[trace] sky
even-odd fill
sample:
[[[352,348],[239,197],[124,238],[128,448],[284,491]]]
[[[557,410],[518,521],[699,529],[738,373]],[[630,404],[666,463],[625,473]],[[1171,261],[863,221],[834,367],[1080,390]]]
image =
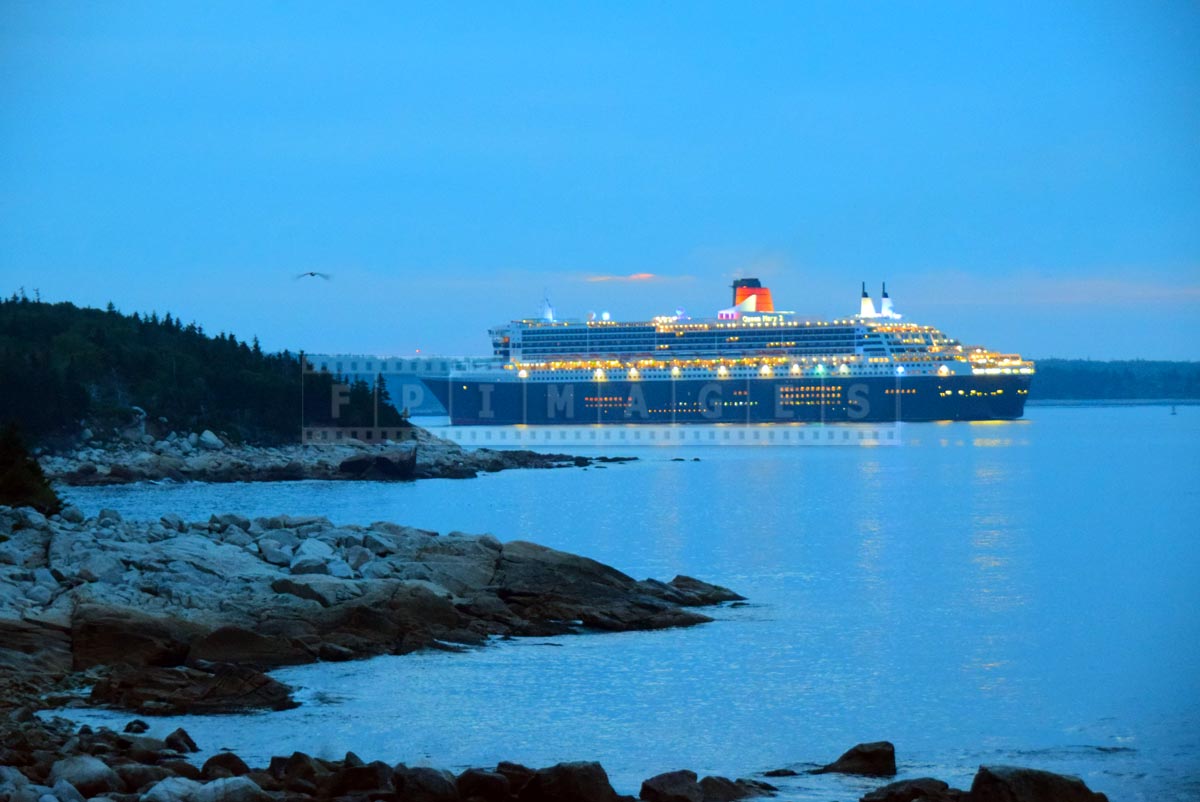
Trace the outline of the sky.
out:
[[[464,3],[67,3],[0,0],[0,293],[36,292],[45,300],[177,315],[279,349],[395,355],[487,353],[487,327],[536,313],[547,296],[561,317],[609,311],[615,319],[642,319],[681,308],[700,318],[728,305],[733,277],[757,277],[772,288],[777,307],[829,318],[856,312],[861,281],[886,282],[899,312],[973,344],[1040,357],[1200,359],[1200,4],[1193,2]],[[295,279],[304,270],[332,276]]]

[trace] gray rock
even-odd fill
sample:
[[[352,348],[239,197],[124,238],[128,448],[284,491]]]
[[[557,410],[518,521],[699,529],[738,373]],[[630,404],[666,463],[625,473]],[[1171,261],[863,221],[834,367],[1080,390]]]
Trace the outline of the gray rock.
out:
[[[114,525],[120,523],[123,519],[119,512],[113,509],[107,508],[101,509],[97,517],[97,523],[102,526],[107,525]]]
[[[274,539],[268,538],[263,538],[257,543],[261,557],[265,561],[271,564],[279,566],[289,566],[291,562],[292,557],[290,549],[285,550]]]
[[[0,565],[8,565],[19,566],[24,564],[23,556],[19,553],[15,547],[11,546],[0,546]]]
[[[57,588],[59,583],[52,572],[45,568],[38,568],[33,570],[33,576],[35,583],[53,590]]]
[[[223,542],[232,545],[243,547],[252,544],[253,541],[249,534],[237,528],[230,528],[224,537]]]
[[[359,545],[355,545],[346,550],[346,561],[350,568],[357,570],[372,559],[374,555],[371,550]]]
[[[44,530],[49,527],[49,523],[43,514],[31,508],[22,508],[18,511],[21,517],[22,527],[27,528],[40,530]]]
[[[326,565],[326,570],[329,575],[337,578],[346,579],[354,578],[354,570],[344,561],[336,558],[329,561]]]
[[[215,434],[210,430],[206,430],[198,437],[198,445],[207,450],[217,451],[224,448],[224,442]]]
[[[199,435],[193,432],[188,434],[187,441],[191,446],[196,447],[199,442]]]
[[[171,777],[158,782],[139,798],[139,802],[192,802],[194,796],[203,786],[198,782],[180,777]]]
[[[83,512],[77,507],[73,505],[68,505],[60,513],[64,521],[77,524],[82,523],[85,519]]]
[[[364,578],[371,579],[381,579],[388,578],[394,575],[394,567],[384,560],[376,559],[368,562],[361,566],[359,570],[360,575]]]
[[[290,564],[289,569],[292,574],[300,575],[309,574],[329,574],[329,567],[326,561],[319,558],[299,556],[293,559]]]
[[[892,776],[896,775],[895,751],[892,743],[884,741],[859,744],[853,747],[842,755],[834,762],[811,772],[815,774],[828,773],[839,773],[869,776]]]
[[[52,591],[44,585],[36,584],[27,589],[25,593],[26,597],[34,603],[43,606],[49,604],[53,597]]]
[[[86,797],[114,791],[118,792],[123,791],[123,786],[117,774],[98,758],[86,755],[79,755],[60,760],[53,764],[49,777],[50,782],[57,784],[60,780],[69,783],[81,794]]]
[[[120,581],[125,572],[125,566],[120,560],[106,553],[93,553],[84,559],[79,568],[78,576],[88,582],[102,582],[115,583]]]
[[[181,532],[186,531],[187,525],[180,515],[169,513],[164,515],[160,518],[160,522],[166,529]]]
[[[189,802],[270,802],[273,798],[246,776],[236,776],[216,780],[206,783],[194,792],[190,798]]]
[[[323,561],[333,558],[334,554],[333,548],[328,544],[318,539],[310,538],[299,543],[295,550],[295,557],[300,558],[305,557],[319,559]]]
[[[53,784],[53,794],[52,798],[56,799],[60,802],[84,802],[85,798],[75,786],[65,780],[61,779]]]
[[[382,556],[395,552],[395,545],[388,539],[376,532],[369,531],[363,534],[363,546],[376,555]]]

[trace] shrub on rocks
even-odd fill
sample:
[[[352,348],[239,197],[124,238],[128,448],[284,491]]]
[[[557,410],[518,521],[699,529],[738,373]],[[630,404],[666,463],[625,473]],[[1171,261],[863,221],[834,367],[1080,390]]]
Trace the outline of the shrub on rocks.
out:
[[[48,483],[40,465],[29,454],[15,424],[10,424],[0,432],[0,504],[16,507],[31,507],[46,515],[56,514],[62,510],[62,501]]]

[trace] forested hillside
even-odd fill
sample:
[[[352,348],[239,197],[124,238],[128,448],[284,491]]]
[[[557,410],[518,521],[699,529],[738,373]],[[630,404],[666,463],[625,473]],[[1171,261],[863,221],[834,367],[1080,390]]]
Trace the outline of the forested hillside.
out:
[[[1029,399],[1034,400],[1083,400],[1200,399],[1200,362],[1171,362],[1138,360],[1126,361],[1106,361],[1045,359],[1037,361],[1037,371],[1032,384]]]
[[[16,295],[0,303],[0,424],[14,421],[31,440],[76,433],[85,425],[96,427],[99,435],[128,424],[140,407],[152,424],[165,417],[167,428],[182,431],[211,429],[241,440],[277,442],[299,438],[301,394],[300,358],[288,352],[264,354],[256,339],[246,343],[225,332],[211,337],[200,326],[165,315],[121,314],[110,305],[107,310],[77,307],[69,303],[48,304]],[[304,378],[305,424],[331,425],[331,375],[308,373]],[[374,414],[373,387],[361,380],[351,386],[349,403],[341,409],[338,425],[370,425]],[[397,426],[400,418],[380,382],[379,424]]]

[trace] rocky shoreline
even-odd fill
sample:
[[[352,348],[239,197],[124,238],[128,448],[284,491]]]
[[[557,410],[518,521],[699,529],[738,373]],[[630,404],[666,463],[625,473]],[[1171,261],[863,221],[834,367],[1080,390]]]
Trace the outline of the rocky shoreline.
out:
[[[87,430],[76,446],[38,455],[38,461],[48,480],[72,486],[116,485],[144,481],[260,482],[306,480],[410,480],[428,478],[472,478],[484,473],[520,468],[580,467],[633,460],[625,457],[588,457],[517,450],[465,449],[420,427],[410,426],[411,438],[400,442],[367,443],[349,438],[328,444],[297,444],[262,446],[234,443],[228,438],[207,430],[199,433],[170,432],[161,438],[137,431],[105,441],[95,440]]]
[[[35,714],[66,703],[108,706],[146,716],[295,707],[291,689],[264,673],[278,666],[484,645],[490,638],[690,626],[712,620],[693,608],[742,600],[738,593],[690,578],[638,581],[593,560],[520,541],[504,543],[489,535],[440,534],[387,522],[341,527],[321,517],[212,515],[207,521],[189,522],[170,514],[157,521],[127,521],[109,509],[90,519],[71,506],[49,519],[32,509],[0,507],[0,802],[304,802],[335,799],[357,802],[610,802],[621,799],[598,763],[567,763],[536,770],[508,763],[458,773],[360,759],[324,760],[295,752],[254,769],[226,751],[197,766],[187,759],[197,748],[185,731],[150,738],[145,722],[134,721],[121,733]],[[929,778],[892,783],[862,797],[870,802],[1040,800],[1104,800],[1077,780],[1027,769],[984,767],[966,792]],[[768,779],[797,775],[793,768],[738,780],[674,771],[645,780],[638,796],[652,802],[715,802],[776,794]],[[861,744],[829,765],[803,769],[805,773],[839,772],[886,778],[897,774],[892,745]]]

